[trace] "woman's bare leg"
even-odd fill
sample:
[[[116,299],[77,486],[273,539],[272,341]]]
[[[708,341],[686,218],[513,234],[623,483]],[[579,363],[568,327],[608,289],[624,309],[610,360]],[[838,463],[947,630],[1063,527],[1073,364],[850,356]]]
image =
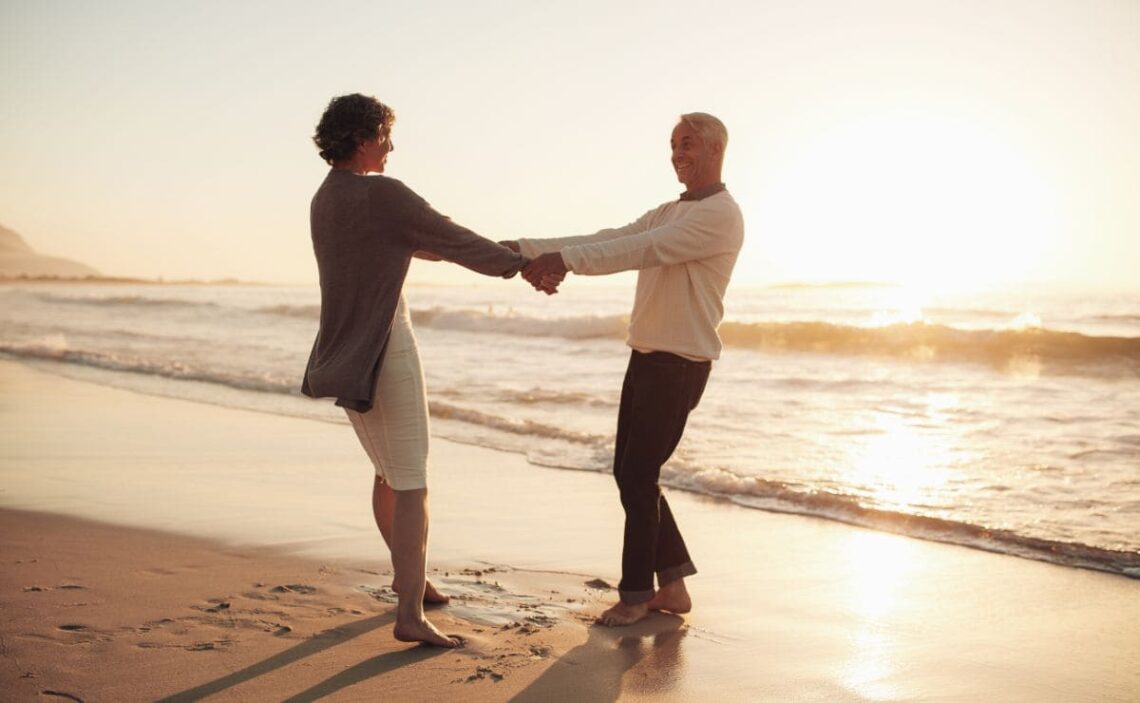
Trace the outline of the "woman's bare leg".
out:
[[[377,476],[374,482],[372,501],[373,513],[376,524],[387,546],[391,551],[392,539],[392,527],[395,510],[395,499],[394,492],[389,485]],[[450,597],[438,591],[430,581],[425,581],[424,604],[445,604],[449,602]],[[393,590],[399,592],[393,582]]]
[[[395,574],[395,589],[398,593],[397,614],[394,635],[397,640],[411,642],[422,642],[436,646],[451,648],[461,644],[458,640],[444,635],[429,622],[424,615],[423,604],[426,582],[425,572],[428,525],[427,488],[401,491],[394,491],[394,508],[391,528],[390,547]]]

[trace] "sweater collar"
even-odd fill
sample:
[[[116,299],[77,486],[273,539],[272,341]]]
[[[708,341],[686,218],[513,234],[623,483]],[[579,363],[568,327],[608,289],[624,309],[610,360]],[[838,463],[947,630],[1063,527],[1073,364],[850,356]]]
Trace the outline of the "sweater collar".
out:
[[[699,201],[726,190],[726,185],[722,182],[692,191],[687,191],[681,194],[679,198],[680,201]]]

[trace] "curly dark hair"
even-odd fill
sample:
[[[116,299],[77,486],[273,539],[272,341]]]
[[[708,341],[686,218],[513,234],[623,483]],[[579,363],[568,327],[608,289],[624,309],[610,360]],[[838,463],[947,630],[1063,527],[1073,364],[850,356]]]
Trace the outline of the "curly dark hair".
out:
[[[323,114],[312,138],[319,150],[319,155],[330,165],[351,157],[362,142],[378,137],[382,128],[390,129],[396,118],[393,110],[373,97],[355,93],[333,98]]]

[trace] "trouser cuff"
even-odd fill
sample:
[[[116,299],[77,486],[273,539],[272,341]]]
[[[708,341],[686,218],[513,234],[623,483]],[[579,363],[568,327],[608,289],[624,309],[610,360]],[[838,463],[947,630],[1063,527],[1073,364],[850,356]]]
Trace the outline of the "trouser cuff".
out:
[[[661,571],[657,572],[657,576],[659,587],[680,579],[697,574],[697,570],[691,561],[683,564],[668,568]]]
[[[656,592],[652,589],[639,591],[631,591],[619,590],[620,599],[622,603],[629,605],[634,605],[647,602],[651,600]]]

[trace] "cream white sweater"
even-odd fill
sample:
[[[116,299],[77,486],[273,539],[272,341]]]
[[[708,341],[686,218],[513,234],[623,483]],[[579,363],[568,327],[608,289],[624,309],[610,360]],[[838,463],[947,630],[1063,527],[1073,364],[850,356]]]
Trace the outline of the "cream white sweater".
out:
[[[665,351],[698,361],[719,359],[722,344],[716,330],[724,315],[723,300],[743,239],[743,217],[737,204],[728,191],[724,190],[700,200],[671,201],[651,210],[629,225],[588,235],[560,238],[518,240],[522,255],[529,257],[560,250],[568,269],[579,275],[603,275],[628,270],[639,270],[635,301],[631,315],[627,344],[638,351]]]

